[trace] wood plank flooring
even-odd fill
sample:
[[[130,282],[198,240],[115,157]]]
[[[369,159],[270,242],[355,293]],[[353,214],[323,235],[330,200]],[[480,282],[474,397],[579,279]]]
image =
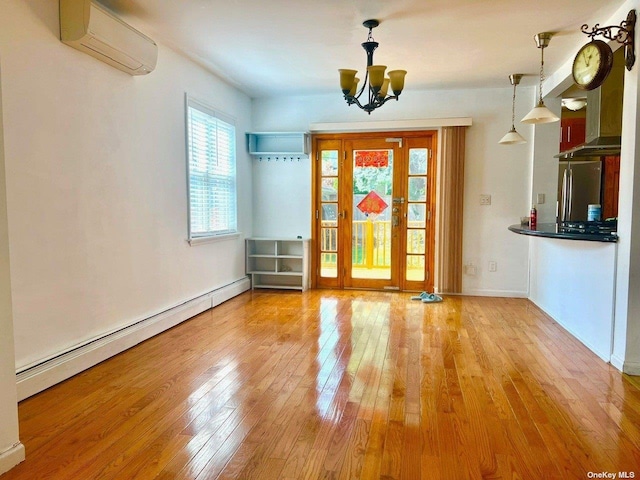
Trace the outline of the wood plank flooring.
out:
[[[307,292],[247,292],[19,404],[21,439],[27,449],[27,460],[1,479],[261,479],[586,479],[591,474],[629,472],[628,478],[640,478],[640,390],[624,375],[595,356],[527,300],[450,296],[438,304],[421,304],[402,293],[314,290]]]

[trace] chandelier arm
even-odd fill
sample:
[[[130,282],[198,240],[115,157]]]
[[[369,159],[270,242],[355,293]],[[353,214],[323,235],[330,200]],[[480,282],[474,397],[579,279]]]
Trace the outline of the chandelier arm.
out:
[[[365,106],[361,104],[357,97],[350,97],[346,99],[349,105],[355,104],[356,105],[361,109],[365,110]]]
[[[353,97],[356,98],[360,98],[365,89],[368,85],[368,70],[366,70],[365,77],[359,92]]]
[[[392,100],[398,100],[399,96],[395,95],[391,96],[388,96],[383,99],[380,99],[380,97],[376,97],[375,104],[375,108],[377,108],[385,104],[387,101]]]

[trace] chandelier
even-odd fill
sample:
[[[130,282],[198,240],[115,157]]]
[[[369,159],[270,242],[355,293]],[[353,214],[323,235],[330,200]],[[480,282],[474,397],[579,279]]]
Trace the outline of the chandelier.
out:
[[[382,106],[389,100],[393,99],[397,100],[404,87],[405,70],[393,70],[388,72],[388,77],[385,76],[386,65],[373,65],[373,53],[380,43],[374,41],[371,30],[379,25],[379,21],[373,19],[363,22],[363,26],[369,29],[367,41],[361,44],[367,55],[367,68],[363,85],[358,93],[358,84],[360,79],[356,77],[357,70],[347,69],[339,69],[341,90],[348,105],[355,104],[369,114],[374,110]],[[390,86],[394,95],[386,94]],[[360,101],[365,90],[368,94]]]

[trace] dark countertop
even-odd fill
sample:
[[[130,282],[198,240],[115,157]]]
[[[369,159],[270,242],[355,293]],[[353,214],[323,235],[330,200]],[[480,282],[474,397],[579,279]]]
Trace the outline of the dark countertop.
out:
[[[604,242],[617,242],[618,238],[616,233],[601,233],[567,232],[559,230],[559,226],[555,223],[541,223],[543,224],[538,224],[535,230],[531,230],[528,226],[518,224],[509,226],[508,229],[513,232],[518,234],[534,236],[572,240],[580,240]]]

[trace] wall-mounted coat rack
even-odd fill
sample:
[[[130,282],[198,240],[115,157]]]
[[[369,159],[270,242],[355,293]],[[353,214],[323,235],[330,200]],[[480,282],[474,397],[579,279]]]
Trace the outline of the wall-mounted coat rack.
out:
[[[298,161],[308,158],[309,152],[309,135],[305,132],[247,132],[249,154],[261,161]]]

